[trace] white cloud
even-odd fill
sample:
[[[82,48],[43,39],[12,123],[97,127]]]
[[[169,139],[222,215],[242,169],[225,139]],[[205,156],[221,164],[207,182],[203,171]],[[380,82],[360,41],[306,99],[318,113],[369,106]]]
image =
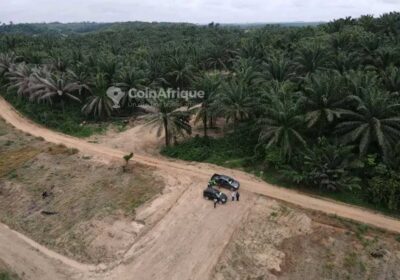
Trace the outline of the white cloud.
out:
[[[383,13],[400,9],[400,0],[337,0],[333,1],[321,0],[190,0],[154,0],[150,1],[136,0],[72,0],[66,1],[42,0],[16,0],[12,1],[0,0],[0,20],[4,22],[42,22],[59,21],[63,22],[84,21],[99,21],[103,22],[122,21],[161,21],[207,23],[212,21],[217,22],[267,22],[300,21],[326,21],[336,18],[348,16],[358,17],[363,14],[370,14],[379,15]]]

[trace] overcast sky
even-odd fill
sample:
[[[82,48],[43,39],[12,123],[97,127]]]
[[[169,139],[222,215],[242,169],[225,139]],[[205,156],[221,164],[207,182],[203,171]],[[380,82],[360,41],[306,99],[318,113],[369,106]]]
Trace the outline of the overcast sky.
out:
[[[348,16],[357,17],[364,14],[372,14],[377,16],[386,12],[400,10],[400,0],[146,0],[33,0],[0,0],[0,21],[7,23],[11,20],[15,23],[24,22],[50,22],[55,21],[66,22],[89,21],[105,22],[124,21],[157,21],[180,22],[207,23],[211,21],[225,23],[311,21],[328,21],[336,18]]]

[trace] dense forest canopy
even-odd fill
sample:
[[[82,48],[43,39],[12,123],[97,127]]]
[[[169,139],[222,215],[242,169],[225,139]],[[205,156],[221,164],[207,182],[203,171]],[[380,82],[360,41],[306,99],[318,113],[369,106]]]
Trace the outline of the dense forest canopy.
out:
[[[191,114],[204,126],[204,138],[196,138],[170,149],[169,154],[197,160],[205,160],[204,152],[214,144],[206,135],[217,118],[224,118],[231,130],[224,141],[235,143],[234,149],[241,151],[248,160],[247,164],[261,165],[266,169],[273,169],[295,183],[313,187],[322,191],[350,192],[359,195],[361,199],[392,210],[400,210],[400,177],[399,173],[400,151],[400,13],[392,12],[376,18],[368,15],[356,19],[346,18],[315,26],[299,27],[268,25],[261,28],[226,26],[212,23],[206,26],[161,23],[69,24],[32,25],[28,24],[0,26],[0,71],[3,95],[23,110],[29,110],[40,121],[45,122],[54,117],[62,123],[67,112],[89,120],[105,120],[114,116],[129,116],[137,109],[135,100],[123,99],[121,110],[114,110],[105,90],[112,85],[124,88],[172,88],[204,90],[206,94],[203,100],[191,100],[189,105],[201,104],[198,109],[184,112],[174,110],[184,104],[167,100],[148,100],[157,110],[148,116],[151,123],[164,127],[167,147],[173,138],[191,133],[189,118]],[[230,150],[226,157],[238,154]]]

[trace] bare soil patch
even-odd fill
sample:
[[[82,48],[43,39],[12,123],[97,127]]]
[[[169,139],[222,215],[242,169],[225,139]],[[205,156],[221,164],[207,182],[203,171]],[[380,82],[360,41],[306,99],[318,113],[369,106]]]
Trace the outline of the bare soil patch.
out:
[[[247,219],[233,236],[229,244],[214,270],[213,279],[337,279],[400,279],[400,243],[395,240],[395,235],[365,226],[322,214],[299,209],[266,198],[260,197],[253,207]]]
[[[146,220],[136,221],[136,208],[163,192],[164,182],[153,170],[136,163],[130,165],[129,172],[123,172],[120,164],[103,165],[79,154],[77,150],[67,148],[62,145],[55,145],[46,143],[40,139],[21,133],[0,121],[0,220],[12,228],[29,236],[38,242],[55,250],[60,253],[85,262],[95,263],[112,261],[121,256],[135,240],[140,231],[145,227]]]

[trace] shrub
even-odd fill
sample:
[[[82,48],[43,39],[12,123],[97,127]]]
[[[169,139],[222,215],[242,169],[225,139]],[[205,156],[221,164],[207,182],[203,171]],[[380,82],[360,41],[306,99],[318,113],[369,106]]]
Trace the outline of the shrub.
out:
[[[388,172],[388,173],[375,176],[368,181],[368,187],[367,191],[369,200],[375,204],[381,205],[391,210],[400,210],[400,176],[392,172]]]
[[[295,159],[296,164],[292,166],[288,166],[284,169],[283,173],[296,183],[304,183],[311,186],[317,187],[321,190],[331,190],[331,191],[360,189],[360,179],[352,172],[354,160],[351,155],[352,146],[340,146],[329,143],[325,138],[320,138],[317,144],[311,148],[307,148],[304,152]]]

